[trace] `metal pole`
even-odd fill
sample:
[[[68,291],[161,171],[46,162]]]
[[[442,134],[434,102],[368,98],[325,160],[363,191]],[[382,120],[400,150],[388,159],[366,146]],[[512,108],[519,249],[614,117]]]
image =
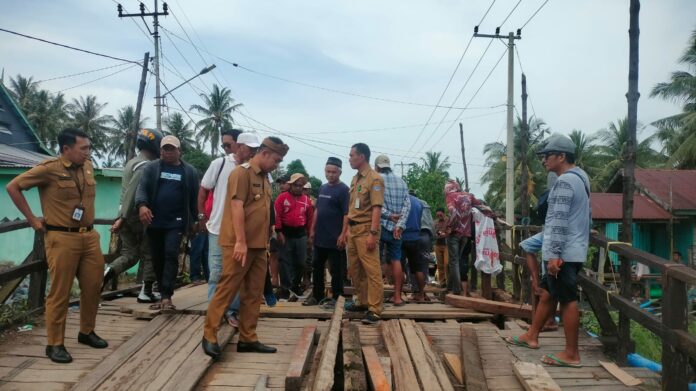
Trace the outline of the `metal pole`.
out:
[[[155,53],[155,64],[154,62],[156,81],[156,104],[155,102],[156,110],[156,127],[158,131],[162,132],[161,113],[161,108],[162,104],[161,100],[160,73],[159,65],[160,61],[159,50],[158,14],[158,0],[154,0],[155,7],[153,19],[154,29]]]
[[[463,133],[463,127],[462,123],[459,123],[460,131],[460,135],[461,149],[463,164],[464,171],[465,187],[465,192],[469,192],[470,187],[469,186],[468,177],[468,173],[465,155],[465,151]]]
[[[506,173],[506,220],[508,224],[515,225],[514,214],[514,147],[513,124],[514,86],[514,35],[511,31],[508,36],[508,86],[507,109],[507,140]],[[511,232],[509,229],[506,233],[506,240],[512,248],[513,245],[511,238]]]

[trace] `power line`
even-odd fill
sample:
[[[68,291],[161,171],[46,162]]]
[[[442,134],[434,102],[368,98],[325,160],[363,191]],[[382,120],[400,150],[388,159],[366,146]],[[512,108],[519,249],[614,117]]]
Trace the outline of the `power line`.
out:
[[[527,24],[533,19],[546,4],[550,0],[545,0],[540,6],[530,17],[521,27],[520,29],[524,29]]]
[[[132,64],[132,65],[126,68],[122,69],[119,70],[109,74],[86,82],[81,83],[77,85],[59,90],[59,91],[56,92],[59,93],[76,88],[98,81],[102,80],[120,73],[138,66],[138,64]]]
[[[174,18],[176,22],[191,44],[202,61],[203,62],[203,66],[208,66],[207,62],[197,47],[193,43],[193,41],[186,30],[181,23],[175,13],[170,10],[170,12]],[[215,78],[218,83],[218,84],[223,85],[217,77],[215,73],[213,73],[214,78]],[[185,15],[185,13],[182,8],[182,15],[186,16]]]
[[[525,73],[522,64],[520,55],[516,45],[515,44],[514,49],[517,55],[516,57],[521,71],[523,74]],[[528,91],[528,97],[532,110],[534,117],[537,118],[533,102],[531,96]]]
[[[71,74],[60,76],[53,77],[41,80],[34,82],[37,84],[56,80],[69,78],[83,75],[100,71],[115,68],[124,66],[129,64],[127,63],[121,63],[114,65],[91,70],[85,71],[78,73]]]
[[[169,40],[175,49],[178,53],[194,74],[198,74],[200,71],[195,69],[174,42],[169,35],[168,30],[162,26],[159,26],[163,29],[164,34]],[[200,82],[209,92],[213,92],[210,88],[202,79],[198,78],[196,80]]]
[[[8,33],[26,38],[53,45],[93,55],[120,61],[139,65],[143,65],[140,62],[121,58],[84,49],[82,49],[64,44],[32,36],[9,30],[0,27],[0,31]]]
[[[522,1],[523,0],[519,0],[516,4],[508,14],[504,20],[498,25],[498,29],[499,28],[505,24],[505,23],[509,18],[512,14],[517,8]]]

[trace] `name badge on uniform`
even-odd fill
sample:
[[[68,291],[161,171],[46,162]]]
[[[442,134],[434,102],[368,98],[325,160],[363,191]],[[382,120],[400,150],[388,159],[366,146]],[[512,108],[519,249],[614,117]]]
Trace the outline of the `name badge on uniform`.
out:
[[[81,206],[76,206],[72,214],[72,220],[79,222],[82,220],[84,214],[85,208]]]
[[[360,200],[358,197],[355,201],[355,209],[359,209],[360,207]]]

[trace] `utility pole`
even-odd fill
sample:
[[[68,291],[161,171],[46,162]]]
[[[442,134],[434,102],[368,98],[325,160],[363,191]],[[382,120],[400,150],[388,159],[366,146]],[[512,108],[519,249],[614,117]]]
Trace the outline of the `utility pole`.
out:
[[[478,34],[478,26],[474,27],[474,37],[478,37],[496,39],[502,39],[507,38],[508,56],[508,83],[507,106],[507,133],[506,176],[506,215],[505,219],[509,225],[515,225],[514,212],[514,143],[513,124],[514,94],[514,41],[521,38],[521,29],[517,29],[517,34],[511,32],[506,36],[500,34],[500,27],[496,28],[495,34]],[[506,241],[511,248],[513,245],[511,232],[509,229],[506,233]]]
[[[527,154],[528,145],[527,144],[527,140],[529,136],[529,128],[527,112],[527,100],[526,77],[524,72],[521,77],[522,99],[522,120],[520,136],[520,146],[521,174],[520,178],[521,186],[520,198],[521,206],[521,214],[522,218],[529,216],[528,189],[528,179]]]
[[[461,149],[463,164],[464,171],[465,187],[465,192],[469,192],[468,172],[467,167],[465,155],[465,151],[463,133],[463,126],[461,122],[459,123],[460,131],[460,137]]]
[[[153,31],[146,25],[150,33],[154,38],[155,52],[154,63],[156,83],[156,95],[155,99],[156,115],[156,127],[158,131],[162,132],[161,119],[161,108],[162,106],[160,90],[160,78],[159,65],[160,61],[159,57],[159,47],[160,37],[158,31],[159,24],[158,21],[158,16],[168,16],[168,6],[166,2],[163,3],[163,12],[158,12],[158,0],[154,0],[154,12],[145,12],[145,5],[140,2],[140,13],[128,14],[124,14],[122,5],[118,4],[117,8],[119,17],[140,17],[144,20],[145,16],[153,16]]]
[[[404,175],[404,166],[412,166],[416,164],[414,163],[403,163],[403,161],[399,162],[401,163],[397,163],[393,164],[396,166],[400,166],[401,168],[401,177],[405,176]]]
[[[134,115],[132,128],[127,143],[127,154],[126,161],[128,161],[134,157],[137,135],[139,130],[138,127],[146,84],[147,73],[149,62],[149,52],[146,52],[144,56],[138,95]]]

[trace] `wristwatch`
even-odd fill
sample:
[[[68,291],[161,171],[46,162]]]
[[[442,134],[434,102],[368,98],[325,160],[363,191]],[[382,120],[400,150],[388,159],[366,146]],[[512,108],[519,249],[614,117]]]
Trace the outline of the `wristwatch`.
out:
[[[207,216],[204,213],[199,213],[197,216],[198,221],[204,220],[203,219]]]

